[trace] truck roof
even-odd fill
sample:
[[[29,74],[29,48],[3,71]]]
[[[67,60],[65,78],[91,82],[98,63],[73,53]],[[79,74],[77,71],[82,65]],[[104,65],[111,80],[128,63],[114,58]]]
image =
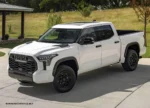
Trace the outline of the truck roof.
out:
[[[109,24],[109,25],[113,23],[110,22],[73,22],[73,23],[59,24],[52,27],[55,28],[64,28],[77,29],[81,29],[86,28],[90,26],[98,25]]]

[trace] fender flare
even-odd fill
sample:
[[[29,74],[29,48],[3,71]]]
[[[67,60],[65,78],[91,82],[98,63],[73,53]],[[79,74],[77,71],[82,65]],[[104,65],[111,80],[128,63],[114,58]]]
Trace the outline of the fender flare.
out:
[[[138,45],[138,46],[140,50],[140,46],[138,42],[131,42],[133,43],[129,43],[126,47],[124,55],[124,57],[126,57],[129,47],[133,45]]]
[[[76,61],[75,62],[78,70],[79,68],[79,66],[76,58],[74,57],[67,57],[63,58],[57,61],[54,66],[52,75],[54,76],[56,72],[57,67],[63,62],[70,60]]]

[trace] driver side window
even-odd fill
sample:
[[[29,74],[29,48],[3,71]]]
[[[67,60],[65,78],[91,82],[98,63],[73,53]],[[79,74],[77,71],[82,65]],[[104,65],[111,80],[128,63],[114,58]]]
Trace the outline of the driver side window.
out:
[[[95,40],[93,41],[96,41],[96,35],[94,29],[95,28],[88,28],[84,29],[81,35],[81,37],[85,37],[83,38],[87,37],[91,37]]]

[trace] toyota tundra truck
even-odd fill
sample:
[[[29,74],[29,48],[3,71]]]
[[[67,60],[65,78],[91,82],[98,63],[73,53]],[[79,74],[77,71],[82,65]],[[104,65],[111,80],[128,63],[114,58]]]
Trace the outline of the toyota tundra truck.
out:
[[[52,82],[54,87],[57,91],[62,93],[70,91],[74,86],[76,82],[77,78],[79,74],[94,70],[103,67],[111,65],[118,63],[121,63],[124,70],[128,72],[134,71],[138,67],[138,62],[142,55],[145,54],[146,50],[144,38],[144,32],[131,30],[116,30],[114,26],[111,22],[75,22],[71,23],[55,25],[41,36],[38,41],[34,41],[25,43],[14,48],[9,52],[9,61],[8,72],[10,77],[16,79],[22,83],[27,82],[32,82],[38,84],[48,83]]]

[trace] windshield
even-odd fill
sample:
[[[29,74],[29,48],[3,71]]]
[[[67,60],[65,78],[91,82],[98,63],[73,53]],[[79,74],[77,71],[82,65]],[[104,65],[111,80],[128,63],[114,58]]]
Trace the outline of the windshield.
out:
[[[57,43],[72,43],[76,42],[76,41],[78,38],[81,32],[81,29],[65,29],[53,28],[51,29],[44,34],[39,40],[41,42]]]

